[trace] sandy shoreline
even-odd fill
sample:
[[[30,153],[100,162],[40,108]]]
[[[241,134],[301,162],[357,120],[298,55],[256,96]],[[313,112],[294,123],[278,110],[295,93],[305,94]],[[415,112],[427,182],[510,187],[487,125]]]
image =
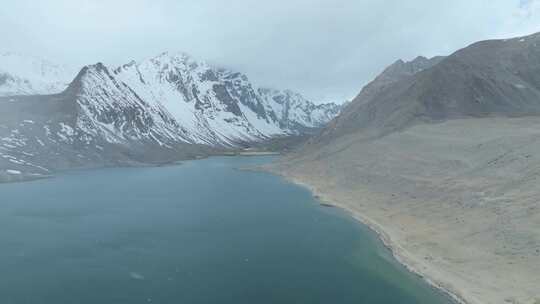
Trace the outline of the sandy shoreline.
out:
[[[278,172],[274,170],[267,170],[272,173],[282,177],[288,181],[307,189],[322,202],[326,205],[342,209],[348,213],[351,217],[367,227],[375,233],[385,247],[389,249],[395,259],[409,271],[419,276],[431,286],[445,294],[457,303],[462,304],[472,304],[461,296],[459,291],[454,289],[446,284],[431,277],[419,269],[415,268],[410,261],[415,259],[393,240],[392,236],[387,233],[381,226],[371,219],[345,205],[340,204],[337,199],[334,199],[330,196],[320,191],[316,187],[305,182],[297,178],[282,172]]]
[[[366,142],[355,136],[342,138],[335,147],[329,146],[303,154],[291,154],[268,166],[268,170],[306,187],[323,200],[348,211],[356,219],[364,223],[377,233],[398,260],[413,272],[423,277],[432,285],[444,291],[461,303],[476,304],[540,304],[540,205],[538,199],[540,192],[540,119],[527,117],[511,119],[495,118],[454,120],[438,124],[414,126],[404,131]]]

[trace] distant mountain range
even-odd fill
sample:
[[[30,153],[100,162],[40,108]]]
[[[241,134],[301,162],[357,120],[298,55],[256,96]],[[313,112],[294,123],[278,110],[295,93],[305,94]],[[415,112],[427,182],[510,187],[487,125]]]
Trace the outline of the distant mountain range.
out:
[[[182,53],[163,53],[156,57],[140,62],[133,62],[117,67],[108,67],[101,63],[84,67],[71,81],[66,81],[69,70],[48,62],[13,54],[5,54],[0,62],[0,99],[0,169],[38,174],[44,174],[51,169],[118,164],[160,162],[194,156],[210,149],[240,148],[275,137],[311,133],[322,127],[339,113],[341,106],[333,103],[315,104],[298,93],[287,90],[256,88],[244,74],[212,66]]]

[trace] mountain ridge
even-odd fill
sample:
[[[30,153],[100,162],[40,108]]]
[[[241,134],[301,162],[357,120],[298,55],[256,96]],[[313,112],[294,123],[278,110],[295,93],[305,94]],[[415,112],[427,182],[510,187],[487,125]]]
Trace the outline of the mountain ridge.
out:
[[[510,39],[480,41],[457,51],[447,57],[435,57],[435,62],[424,61],[428,66],[414,73],[394,74],[395,78],[384,76],[399,61],[390,67],[364,88],[358,96],[343,110],[341,115],[332,121],[312,143],[319,141],[326,143],[333,138],[360,131],[364,132],[367,137],[379,136],[403,129],[417,123],[442,121],[449,119],[495,115],[514,116],[540,114],[540,71],[540,32],[532,35]]]
[[[102,63],[84,66],[62,92],[48,95],[23,94],[0,97],[3,111],[0,115],[0,167],[5,179],[20,178],[5,172],[20,172],[24,174],[45,175],[50,171],[75,167],[118,165],[167,162],[180,159],[197,157],[225,149],[242,149],[274,138],[309,133],[319,128],[339,112],[340,106],[331,104],[316,105],[299,94],[291,91],[271,90],[267,91],[254,87],[247,76],[241,73],[211,66],[184,53],[164,53],[141,62],[132,61],[118,67],[109,67]]]

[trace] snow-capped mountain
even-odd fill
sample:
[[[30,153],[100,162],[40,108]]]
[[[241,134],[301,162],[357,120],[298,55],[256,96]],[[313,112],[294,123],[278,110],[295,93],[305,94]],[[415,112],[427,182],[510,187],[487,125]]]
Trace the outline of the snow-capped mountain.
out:
[[[6,52],[0,54],[0,96],[24,95],[45,94],[54,94],[62,92],[69,84],[76,72],[74,69],[35,57],[22,55],[16,53]]]
[[[288,129],[305,131],[311,129],[317,129],[322,127],[332,119],[338,115],[342,106],[334,103],[315,104],[311,102],[298,93],[288,90],[283,91],[274,89],[264,88],[259,88],[258,92],[264,101],[266,111],[278,120],[281,127]]]
[[[144,100],[130,87],[114,77],[114,73],[102,64],[97,64],[83,68],[69,87],[62,95],[64,96],[77,107],[74,128],[84,134],[84,138],[79,139],[89,142],[86,138],[95,138],[100,139],[110,144],[127,144],[133,142],[149,142],[156,143],[162,146],[178,142],[189,142],[179,124],[162,108]]]
[[[238,143],[258,140],[275,135],[283,135],[290,131],[280,128],[278,124],[268,116],[260,98],[245,75],[227,70],[212,67],[204,62],[199,62],[185,54],[181,53],[175,54],[164,53],[156,57],[139,63],[133,62],[116,69],[114,76],[120,81],[128,86],[139,96],[154,107],[164,111],[181,126],[184,134],[190,142],[194,143],[216,145],[234,145]]]
[[[132,89],[135,94],[153,107],[164,111],[181,126],[185,138],[191,143],[232,146],[238,143],[256,141],[278,135],[294,134],[321,127],[339,113],[339,106],[330,104],[317,106],[300,95],[290,91],[280,91],[255,88],[245,74],[214,67],[202,61],[198,61],[183,53],[164,53],[140,63],[132,62],[114,70],[114,77]]]
[[[11,170],[41,174],[51,169],[139,162],[160,162],[199,155],[202,150],[237,148],[274,137],[305,133],[320,127],[338,114],[340,106],[333,104],[316,105],[294,92],[255,88],[246,76],[237,72],[214,67],[204,62],[197,61],[183,53],[164,53],[156,57],[111,68],[100,63],[84,67],[64,91],[53,95],[24,95],[0,97],[0,167],[0,175],[4,167]]]
[[[112,72],[101,63],[83,68],[66,90],[59,94],[0,97],[0,176],[0,181],[23,179],[42,176],[59,169],[147,163],[161,163],[206,154],[211,147],[192,144],[185,138],[181,127],[167,112],[144,101],[127,85],[115,79]],[[12,174],[8,172],[20,172],[20,174]]]

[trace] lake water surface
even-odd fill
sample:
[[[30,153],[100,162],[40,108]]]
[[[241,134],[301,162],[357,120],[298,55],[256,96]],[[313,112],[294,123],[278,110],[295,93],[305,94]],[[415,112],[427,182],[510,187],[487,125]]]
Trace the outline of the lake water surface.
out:
[[[270,162],[273,157],[220,157],[188,162],[178,166],[150,168],[126,168],[68,172],[51,179],[24,183],[0,185],[0,304],[128,304],[148,303],[181,304],[215,303],[236,304],[284,303],[299,304],[329,303],[382,304],[451,303],[448,299],[397,263],[372,233],[339,210],[320,206],[308,191],[270,174],[236,170],[236,168]]]

